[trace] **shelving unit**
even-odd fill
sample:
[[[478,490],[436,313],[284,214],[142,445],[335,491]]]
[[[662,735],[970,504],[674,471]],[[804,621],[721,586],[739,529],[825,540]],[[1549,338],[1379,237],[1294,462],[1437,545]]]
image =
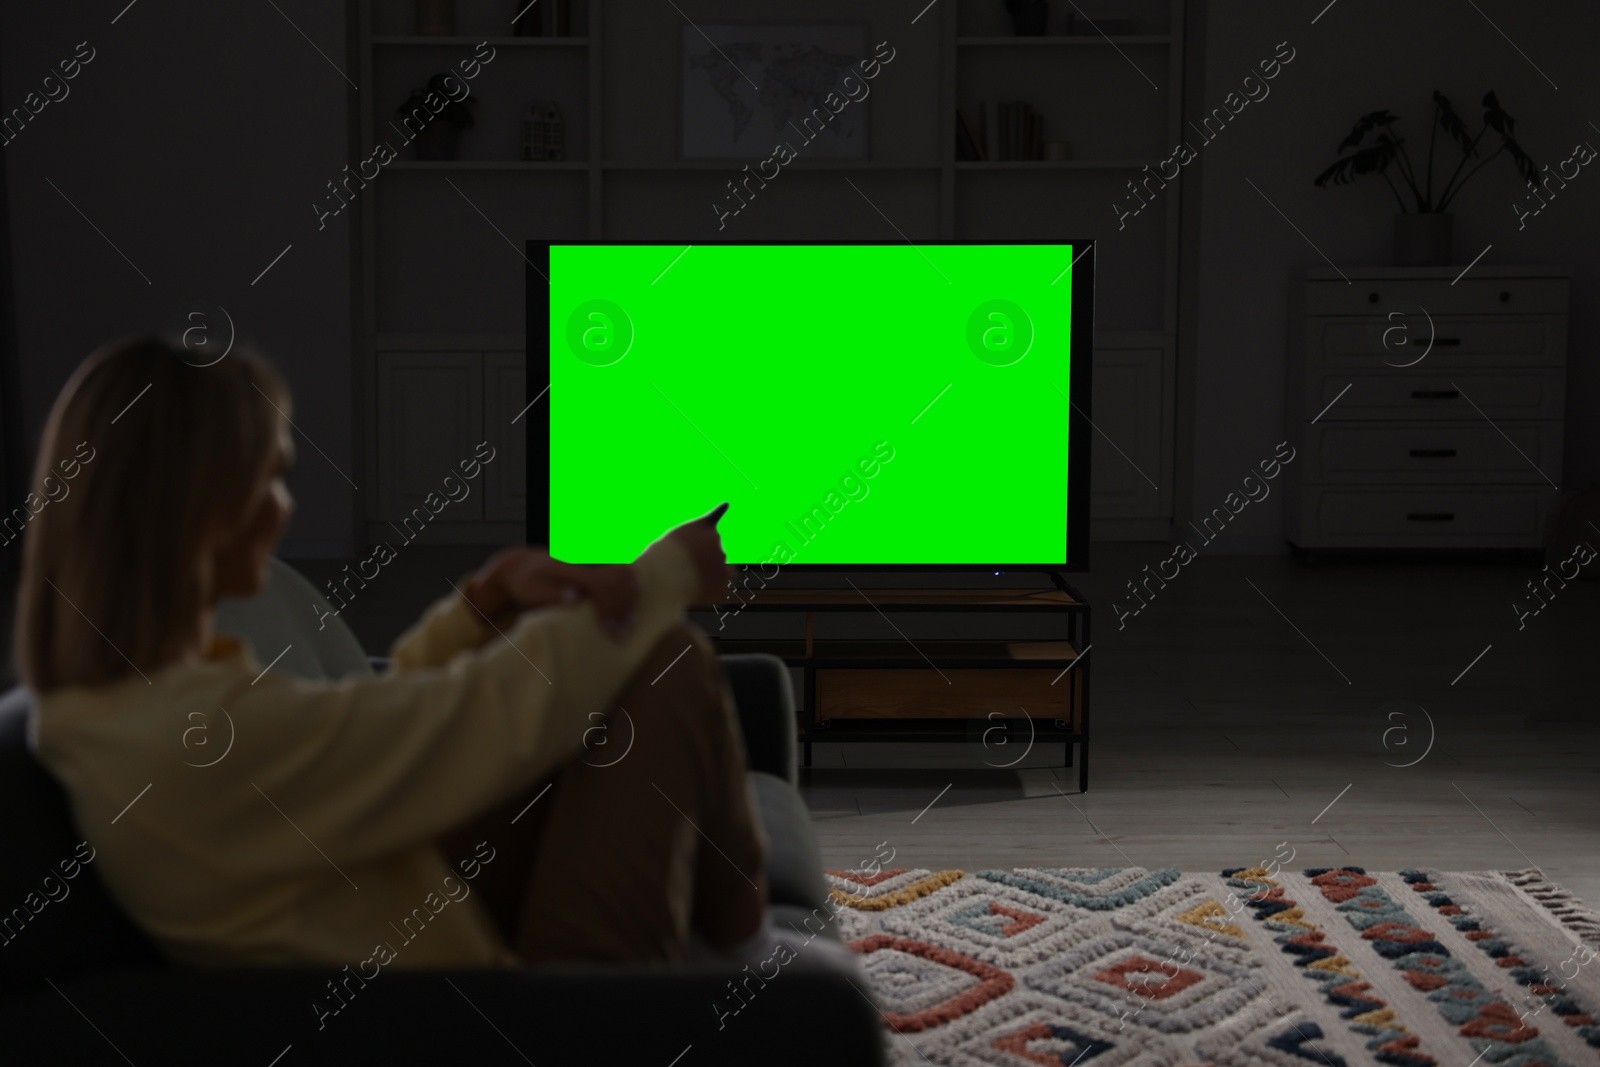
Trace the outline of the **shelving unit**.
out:
[[[523,241],[532,238],[684,241],[818,239],[984,240],[1097,237],[1098,241],[1093,413],[1096,426],[1118,446],[1094,450],[1093,537],[1104,539],[1163,538],[1168,532],[1172,503],[1180,177],[1120,232],[1113,203],[1128,195],[1128,183],[1181,139],[1184,0],[1118,0],[1117,15],[1137,19],[1139,34],[1012,36],[1002,0],[951,0],[919,19],[866,15],[850,0],[818,0],[800,15],[753,17],[747,5],[721,0],[621,9],[610,0],[572,0],[572,37],[508,37],[516,5],[495,0],[457,0],[455,36],[416,36],[413,0],[359,0],[359,155],[391,134],[390,118],[408,91],[488,42],[497,52],[473,83],[475,127],[463,134],[460,160],[422,163],[405,148],[360,195],[362,349],[356,376],[360,397],[388,396],[411,414],[403,434],[373,398],[362,413],[365,460],[368,538],[392,537],[391,523],[421,502],[422,492],[484,439],[521,460],[524,422],[510,422],[523,406]],[[868,25],[870,42],[889,41],[897,54],[872,83],[866,160],[797,159],[783,167],[783,179],[720,229],[712,203],[752,159],[686,160],[679,157],[679,40],[686,16],[697,25],[805,22]],[[1075,155],[1068,160],[975,162],[955,160],[956,107],[1027,98],[1044,118],[1046,139],[1069,141]],[[432,537],[479,544],[521,540],[520,505],[484,492],[445,510]],[[522,118],[529,103],[556,99],[566,119],[566,161],[521,161]]]

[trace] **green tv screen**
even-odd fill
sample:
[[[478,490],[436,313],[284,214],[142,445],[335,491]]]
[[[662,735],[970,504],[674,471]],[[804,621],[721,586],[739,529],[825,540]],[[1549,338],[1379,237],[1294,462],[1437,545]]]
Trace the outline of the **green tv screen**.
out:
[[[732,564],[818,567],[1084,567],[1087,547],[1089,344],[1093,292],[1091,243],[808,243],[711,245],[531,242],[528,246],[528,531],[557,558],[578,563],[628,563],[667,529],[729,502],[719,527]]]

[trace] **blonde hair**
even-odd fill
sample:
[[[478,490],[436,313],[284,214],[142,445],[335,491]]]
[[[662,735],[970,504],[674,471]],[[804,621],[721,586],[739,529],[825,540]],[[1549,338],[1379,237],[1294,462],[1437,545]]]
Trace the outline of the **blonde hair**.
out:
[[[195,637],[203,608],[213,600],[212,550],[233,532],[265,490],[291,400],[282,377],[258,354],[236,350],[214,366],[196,366],[182,347],[164,338],[146,336],[119,340],[94,351],[72,374],[52,407],[40,443],[33,483],[50,497],[27,522],[15,621],[15,660],[23,682],[40,694],[60,687],[101,685],[172,662]],[[47,478],[67,487],[59,499],[48,490]]]

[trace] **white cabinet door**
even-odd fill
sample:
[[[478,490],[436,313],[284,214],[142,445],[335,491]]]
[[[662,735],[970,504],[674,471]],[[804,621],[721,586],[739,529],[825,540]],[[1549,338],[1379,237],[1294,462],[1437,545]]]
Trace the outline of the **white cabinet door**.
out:
[[[429,521],[452,522],[481,521],[484,517],[484,493],[462,477],[461,462],[473,460],[476,447],[485,439],[483,409],[483,356],[477,353],[409,351],[377,353],[377,423],[380,520],[398,521],[412,515],[419,508]],[[430,492],[446,503],[432,514],[424,501]],[[451,488],[464,483],[469,491]]]
[[[484,497],[484,519],[524,521],[526,513],[527,428],[534,412],[522,414],[528,406],[526,392],[525,358],[522,352],[489,352],[484,355],[484,385],[485,437],[499,451],[496,459],[485,468]],[[544,462],[542,447],[534,461]]]
[[[1095,351],[1092,388],[1093,439],[1091,513],[1094,520],[1164,519],[1166,514],[1159,485],[1163,474],[1163,351],[1159,348],[1102,348]]]

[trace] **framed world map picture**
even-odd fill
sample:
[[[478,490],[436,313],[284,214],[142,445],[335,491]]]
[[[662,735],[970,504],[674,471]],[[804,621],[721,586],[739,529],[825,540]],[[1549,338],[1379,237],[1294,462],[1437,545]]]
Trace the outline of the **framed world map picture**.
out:
[[[867,103],[870,88],[857,65],[869,57],[866,25],[809,24],[805,25],[686,25],[682,28],[681,121],[681,156],[686,159],[735,159],[769,157],[778,144],[789,144],[798,158],[867,159]]]

